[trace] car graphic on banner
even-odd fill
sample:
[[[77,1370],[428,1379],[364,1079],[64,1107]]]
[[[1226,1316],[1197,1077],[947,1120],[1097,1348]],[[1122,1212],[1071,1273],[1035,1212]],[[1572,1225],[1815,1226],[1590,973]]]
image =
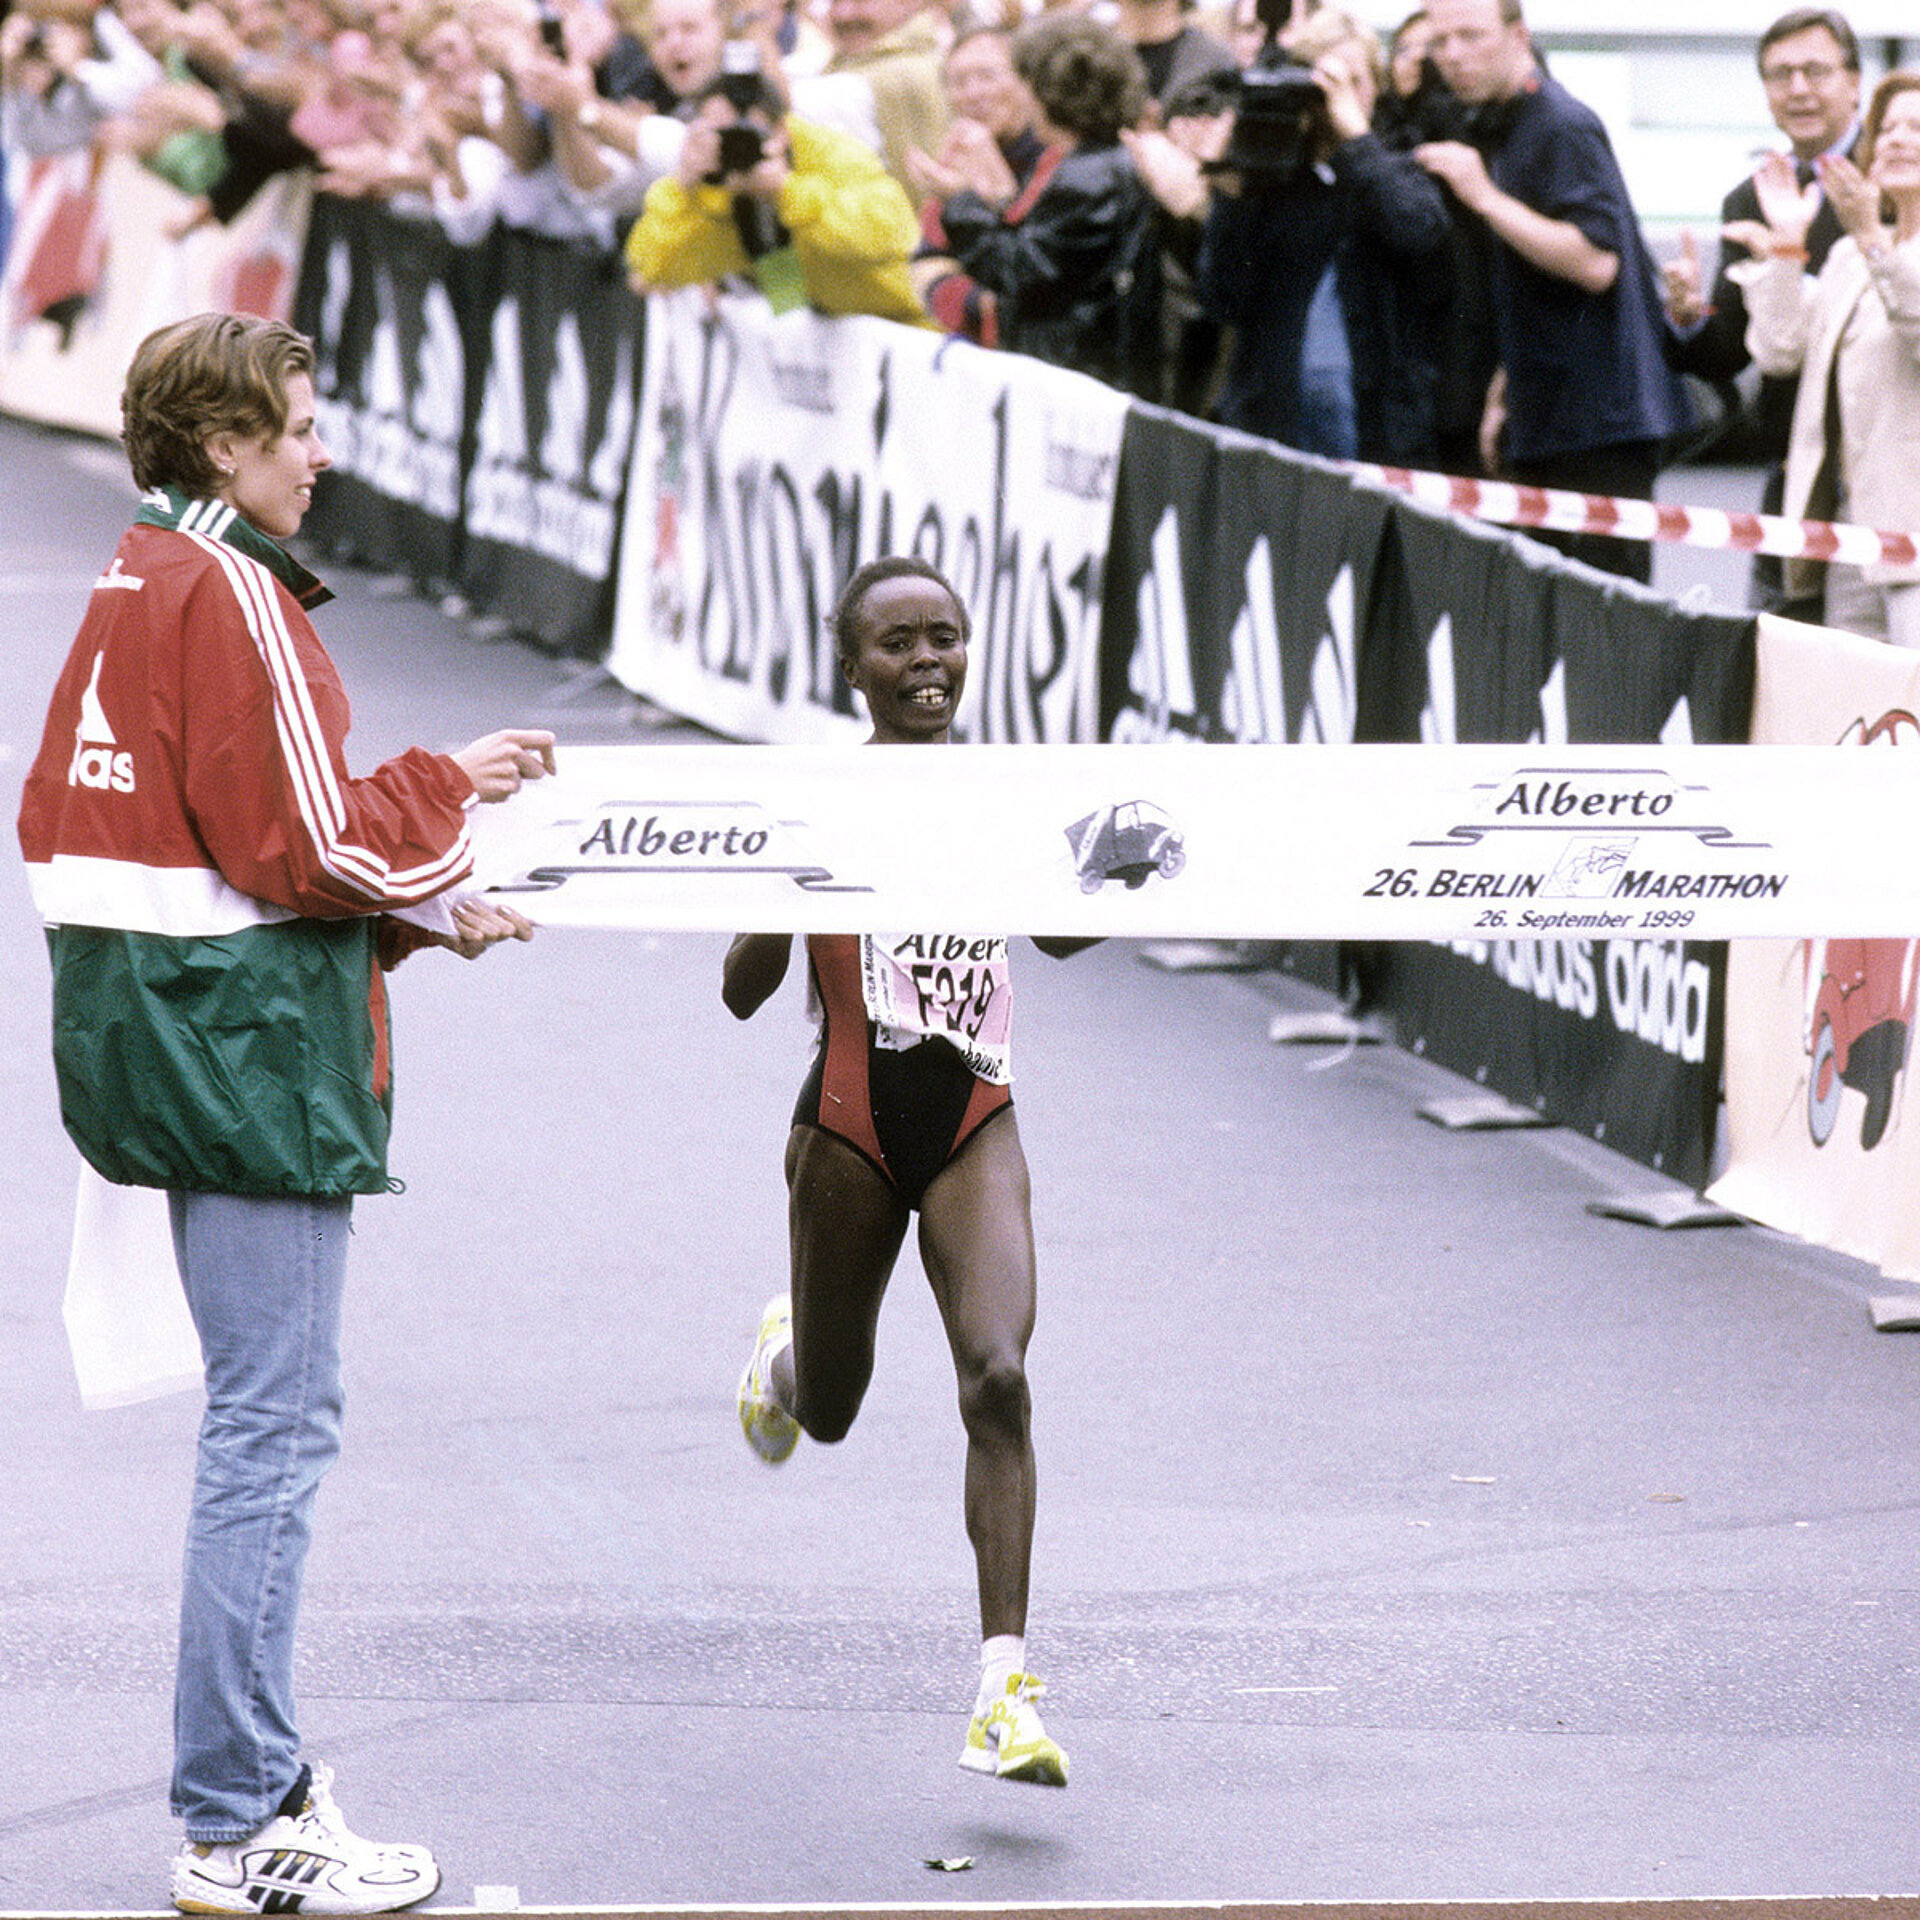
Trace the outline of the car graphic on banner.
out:
[[[1915,1012],[1917,943],[1905,940],[1852,938],[1809,941],[1802,949],[1810,1007],[1805,1035],[1808,1054],[1807,1125],[1814,1146],[1825,1146],[1837,1127],[1843,1090],[1851,1086],[1866,1098],[1859,1145],[1870,1151],[1882,1140],[1892,1115],[1898,1080],[1908,1061]],[[1889,711],[1873,723],[1855,722],[1838,744],[1912,747],[1920,745],[1920,720],[1902,710]]]

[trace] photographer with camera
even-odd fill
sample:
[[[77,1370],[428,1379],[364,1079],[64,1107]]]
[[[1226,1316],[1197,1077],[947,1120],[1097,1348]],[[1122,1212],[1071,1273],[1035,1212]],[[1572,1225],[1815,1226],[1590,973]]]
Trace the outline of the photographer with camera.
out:
[[[625,247],[628,265],[642,290],[714,283],[738,276],[755,283],[777,313],[808,304],[826,313],[860,313],[922,325],[930,324],[913,291],[907,265],[920,236],[913,207],[875,153],[850,136],[787,115],[784,99],[760,72],[756,50],[744,42],[727,47],[721,75],[703,90],[685,139],[677,173],[654,183]]]
[[[1409,155],[1391,151],[1370,129],[1382,71],[1378,39],[1362,22],[1331,8],[1318,11],[1280,47],[1284,8],[1262,0],[1268,42],[1242,79],[1227,151],[1210,168],[1214,182],[1195,278],[1202,307],[1236,331],[1216,414],[1222,423],[1320,456],[1416,465],[1434,452],[1437,369],[1432,332],[1446,293],[1447,212],[1437,185]]]

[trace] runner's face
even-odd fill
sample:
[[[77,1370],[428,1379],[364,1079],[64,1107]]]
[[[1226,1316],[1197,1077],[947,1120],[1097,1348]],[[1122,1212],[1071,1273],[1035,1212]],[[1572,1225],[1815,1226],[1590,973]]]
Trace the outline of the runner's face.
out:
[[[914,574],[883,580],[866,593],[855,616],[855,654],[841,664],[850,684],[865,698],[873,724],[872,742],[887,744],[945,742],[965,684],[967,653],[960,611],[951,594],[938,583]]]
[[[314,397],[310,378],[302,372],[288,377],[286,427],[279,435],[247,440],[229,433],[214,435],[207,444],[209,453],[224,473],[217,495],[259,530],[281,540],[296,534],[310,504],[314,480],[333,463],[316,431]]]

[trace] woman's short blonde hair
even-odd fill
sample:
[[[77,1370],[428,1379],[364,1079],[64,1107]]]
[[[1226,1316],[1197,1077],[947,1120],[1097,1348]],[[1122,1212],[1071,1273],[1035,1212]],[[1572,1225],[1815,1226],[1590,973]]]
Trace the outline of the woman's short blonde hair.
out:
[[[239,314],[211,313],[176,322],[149,335],[135,352],[122,395],[123,441],[136,484],[144,490],[169,484],[197,498],[214,494],[219,476],[205,445],[210,437],[226,431],[248,440],[275,438],[288,424],[287,384],[292,376],[315,370],[312,342],[287,324]]]
[[[1379,36],[1371,26],[1340,9],[1324,7],[1311,14],[1301,26],[1286,38],[1287,51],[1295,60],[1311,65],[1334,47],[1351,44],[1359,46],[1365,54],[1376,88],[1384,85],[1386,76],[1385,57]]]

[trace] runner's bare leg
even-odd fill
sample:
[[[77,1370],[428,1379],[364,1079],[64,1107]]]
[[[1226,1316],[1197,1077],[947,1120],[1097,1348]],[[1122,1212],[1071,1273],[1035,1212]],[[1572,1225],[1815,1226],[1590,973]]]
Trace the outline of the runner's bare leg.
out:
[[[983,1637],[1025,1634],[1036,1492],[1036,1476],[1025,1360],[1035,1321],[1036,1290],[1029,1175],[1013,1112],[1007,1110],[991,1120],[932,1182],[921,1208],[920,1250],[952,1347],[968,1444],[965,1483],[966,1526],[975,1551]]]

